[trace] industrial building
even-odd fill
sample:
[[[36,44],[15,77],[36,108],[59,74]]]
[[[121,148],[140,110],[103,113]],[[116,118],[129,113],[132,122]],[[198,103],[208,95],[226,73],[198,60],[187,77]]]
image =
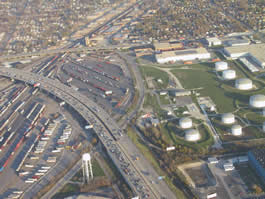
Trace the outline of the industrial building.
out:
[[[187,90],[170,90],[169,93],[170,95],[176,97],[187,96],[191,95],[191,91]]]
[[[248,152],[248,154],[249,162],[252,167],[260,177],[264,184],[265,182],[265,149],[256,149]]]
[[[161,64],[168,63],[173,63],[177,61],[186,61],[198,59],[210,59],[211,57],[210,53],[204,48],[197,48],[195,49],[189,49],[173,51],[169,51],[160,53],[155,55],[157,62]]]
[[[229,46],[240,46],[249,45],[250,44],[250,40],[246,39],[234,39],[232,40],[228,40],[227,43]]]
[[[237,59],[243,57],[250,57],[252,61],[256,63],[259,67],[265,68],[265,58],[264,54],[265,48],[265,44],[254,44],[252,45],[248,45],[236,46],[228,47],[224,48],[224,51],[225,55],[232,59]]]
[[[171,51],[179,49],[182,49],[183,48],[183,44],[181,43],[177,43],[163,42],[159,43],[161,42],[154,42],[153,46],[154,46],[155,51],[163,52],[164,51]]]
[[[209,47],[214,46],[222,45],[222,41],[219,39],[215,37],[210,37],[212,38],[206,38],[206,39],[208,43],[208,45]]]

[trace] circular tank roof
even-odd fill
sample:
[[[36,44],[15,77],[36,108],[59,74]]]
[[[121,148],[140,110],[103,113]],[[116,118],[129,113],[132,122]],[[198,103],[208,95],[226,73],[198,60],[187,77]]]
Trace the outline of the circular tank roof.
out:
[[[227,62],[221,62],[223,61],[219,62],[216,62],[215,65],[215,69],[218,71],[226,70],[228,67],[228,66]]]
[[[89,153],[84,153],[86,154],[83,154],[82,158],[84,161],[88,161],[91,160],[91,157]]]
[[[251,96],[249,102],[252,107],[259,108],[264,108],[265,106],[265,95],[259,94]]]
[[[223,78],[226,79],[234,79],[236,76],[236,71],[234,70],[224,70],[222,73]]]
[[[247,78],[239,78],[241,79],[237,79],[236,82],[239,84],[247,84],[252,83],[252,80]]]
[[[186,130],[185,133],[185,140],[190,141],[196,141],[200,139],[200,134],[197,130],[193,129],[188,129],[190,130]]]

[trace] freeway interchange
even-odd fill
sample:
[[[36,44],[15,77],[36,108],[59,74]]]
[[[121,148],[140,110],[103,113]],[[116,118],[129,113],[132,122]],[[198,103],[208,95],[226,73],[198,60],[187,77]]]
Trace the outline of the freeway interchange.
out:
[[[2,68],[0,72],[1,76],[21,81],[31,85],[36,83],[40,83],[40,89],[44,90],[63,101],[81,115],[88,124],[93,124],[94,128],[94,131],[98,136],[103,145],[105,146],[106,150],[113,162],[117,167],[124,178],[133,191],[135,196],[139,196],[142,198],[175,198],[174,194],[170,191],[165,182],[161,181],[156,184],[151,183],[150,178],[159,177],[146,160],[136,162],[131,159],[131,156],[138,151],[134,145],[130,143],[129,138],[125,135],[122,132],[114,120],[100,107],[94,102],[71,88],[66,86],[58,81],[32,73],[10,68]],[[152,175],[146,176],[141,169],[147,169]]]

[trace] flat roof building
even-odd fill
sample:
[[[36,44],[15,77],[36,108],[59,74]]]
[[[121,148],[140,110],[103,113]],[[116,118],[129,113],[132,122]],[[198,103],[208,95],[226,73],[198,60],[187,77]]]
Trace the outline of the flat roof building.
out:
[[[263,68],[265,68],[265,44],[253,44],[251,45],[236,46],[228,47],[224,48],[224,53],[229,57],[232,59],[237,59],[243,57],[250,56],[253,61],[258,65]]]
[[[179,61],[185,61],[199,59],[210,59],[211,57],[210,53],[204,48],[197,48],[195,49],[189,49],[173,51],[164,52],[155,55],[156,57],[157,62],[163,64],[163,63],[167,63]]]
[[[212,38],[206,38],[206,39],[208,43],[208,45],[209,47],[214,46],[222,45],[222,41],[219,39],[215,37],[210,37]]]
[[[177,43],[161,42],[154,42],[154,44],[153,44],[156,52],[157,51],[170,51],[174,50],[181,49],[183,48],[183,44],[181,43]]]

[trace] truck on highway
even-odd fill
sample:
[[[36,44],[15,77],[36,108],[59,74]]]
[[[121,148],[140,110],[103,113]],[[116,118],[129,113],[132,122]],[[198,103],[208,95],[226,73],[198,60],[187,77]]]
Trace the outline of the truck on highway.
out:
[[[60,153],[62,151],[57,149],[56,149],[51,151],[53,153]]]
[[[29,168],[33,168],[35,166],[30,164],[25,164],[25,167]]]
[[[48,166],[43,166],[40,168],[45,169],[50,169],[52,167]]]
[[[40,86],[40,83],[36,83],[32,86],[35,88]]]
[[[57,157],[48,157],[47,162],[50,163],[55,163],[57,159],[55,158]]]
[[[87,125],[86,124],[85,129],[92,129],[93,127],[92,123],[91,125]]]
[[[113,94],[112,90],[107,90],[106,92],[105,90],[105,95],[108,96]]]
[[[27,180],[29,179],[25,180],[25,183],[34,183],[36,181],[32,180]]]
[[[45,173],[49,170],[45,169],[41,169],[36,172],[43,173]]]
[[[30,174],[30,172],[28,171],[23,171],[25,172],[21,172],[20,171],[19,176],[24,176]]]
[[[34,174],[37,176],[42,176],[46,174],[42,172],[38,172]]]

